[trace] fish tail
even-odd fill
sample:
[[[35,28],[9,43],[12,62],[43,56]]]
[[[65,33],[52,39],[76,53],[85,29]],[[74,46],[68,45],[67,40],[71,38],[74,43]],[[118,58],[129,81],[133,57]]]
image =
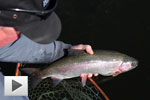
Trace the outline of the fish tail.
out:
[[[35,88],[42,80],[42,78],[40,76],[40,68],[22,68],[21,71],[27,74],[28,74],[29,78],[30,76],[31,84],[31,88]]]
[[[38,77],[34,75],[35,76],[31,76],[31,88],[35,88],[42,80],[42,78]]]

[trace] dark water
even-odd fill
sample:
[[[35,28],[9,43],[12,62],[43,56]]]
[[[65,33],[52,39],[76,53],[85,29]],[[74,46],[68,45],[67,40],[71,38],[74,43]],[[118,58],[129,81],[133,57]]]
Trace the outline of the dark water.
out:
[[[92,45],[93,49],[106,49],[119,51],[134,57],[139,60],[139,67],[134,70],[120,75],[114,79],[101,84],[99,84],[107,94],[111,100],[145,100],[149,98],[150,82],[150,74],[149,47],[150,47],[149,43],[149,36],[148,36],[150,29],[150,14],[149,9],[150,11],[149,3],[145,1],[131,0],[75,0],[60,0],[58,7],[56,11],[60,17],[62,21],[62,33],[59,39],[67,43],[70,43],[74,45],[79,43],[88,44]]]

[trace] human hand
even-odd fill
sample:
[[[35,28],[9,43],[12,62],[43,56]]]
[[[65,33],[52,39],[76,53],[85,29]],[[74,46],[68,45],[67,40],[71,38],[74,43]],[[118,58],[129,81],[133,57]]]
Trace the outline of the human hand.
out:
[[[94,76],[98,76],[98,73],[93,73],[95,74],[89,73],[87,74],[80,74],[80,76],[81,78],[87,76],[88,77],[92,77],[94,74]]]
[[[94,55],[94,53],[91,46],[90,45],[86,45],[80,44],[78,45],[72,46],[71,50],[72,49],[85,50],[86,52],[92,55],[93,53]]]
[[[85,50],[87,53],[93,55],[91,54],[95,54],[94,53],[91,46],[90,45],[86,45],[81,44],[73,46],[72,45],[72,49]],[[98,73],[93,73],[95,74],[91,73],[88,73],[86,76],[88,77],[92,77],[94,74],[94,76],[98,76]],[[81,74],[80,77],[82,77],[80,78],[85,77],[85,74]]]

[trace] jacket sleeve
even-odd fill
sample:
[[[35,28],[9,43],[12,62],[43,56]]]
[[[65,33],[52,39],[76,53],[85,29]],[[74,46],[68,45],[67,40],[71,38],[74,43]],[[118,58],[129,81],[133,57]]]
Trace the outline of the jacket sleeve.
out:
[[[61,57],[63,57],[65,53],[64,51],[65,49],[69,49],[71,46],[70,44],[66,44],[60,41],[55,41],[49,44],[40,44],[36,43],[33,41],[29,39],[25,36],[22,33],[20,37],[20,38],[14,42],[7,45],[3,47],[0,47],[0,61],[7,62],[13,62],[30,63],[49,63],[58,59]]]

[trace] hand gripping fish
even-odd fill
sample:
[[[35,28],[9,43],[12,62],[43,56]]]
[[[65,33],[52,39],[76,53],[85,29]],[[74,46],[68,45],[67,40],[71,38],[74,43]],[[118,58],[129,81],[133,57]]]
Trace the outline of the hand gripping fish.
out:
[[[90,55],[85,52],[80,50],[74,50],[76,51],[71,50],[74,51],[70,53],[70,55],[63,58],[51,64],[47,67],[43,69],[33,68],[22,68],[21,71],[23,71],[31,75],[32,76],[31,81],[32,87],[36,87],[37,84],[43,79],[48,78],[46,77],[51,77],[53,81],[54,86],[56,86],[60,81],[64,79],[68,79],[78,77],[81,75],[79,74],[97,73],[104,76],[115,76],[121,73],[126,72],[133,69],[138,66],[138,61],[135,59],[126,55],[115,51],[99,50],[94,50],[94,54],[92,55]],[[84,86],[86,83],[87,76],[85,74],[85,77],[82,77],[82,85]]]

